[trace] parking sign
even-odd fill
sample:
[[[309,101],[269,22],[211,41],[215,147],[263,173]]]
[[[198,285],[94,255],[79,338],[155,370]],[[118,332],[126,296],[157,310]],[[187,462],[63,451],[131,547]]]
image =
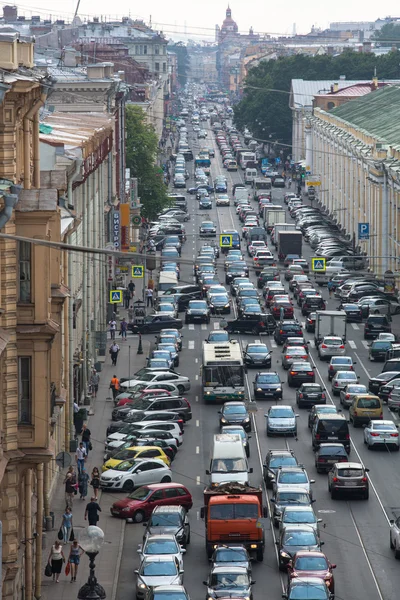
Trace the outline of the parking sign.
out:
[[[368,223],[359,223],[358,226],[358,239],[361,240],[369,240],[370,236],[370,224]]]

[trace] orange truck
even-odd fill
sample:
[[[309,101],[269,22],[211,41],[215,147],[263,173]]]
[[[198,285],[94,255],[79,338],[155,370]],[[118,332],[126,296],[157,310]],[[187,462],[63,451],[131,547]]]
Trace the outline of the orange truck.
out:
[[[261,519],[268,517],[267,508],[263,506],[263,498],[262,489],[234,483],[226,483],[213,488],[204,488],[204,505],[201,510],[201,518],[205,519],[206,537],[206,551],[209,558],[210,558],[216,546],[223,544],[229,545],[238,544],[245,546],[249,553],[259,561],[263,560],[265,541],[264,527]]]

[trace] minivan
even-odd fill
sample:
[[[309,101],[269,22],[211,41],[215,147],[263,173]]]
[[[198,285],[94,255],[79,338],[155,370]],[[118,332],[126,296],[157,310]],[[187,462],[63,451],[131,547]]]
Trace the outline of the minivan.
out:
[[[354,427],[364,424],[368,424],[370,420],[379,419],[383,419],[383,408],[381,399],[377,396],[369,394],[361,394],[354,397],[352,404],[349,408],[349,418]]]
[[[350,437],[348,424],[347,420],[343,414],[322,414],[317,416],[312,427],[312,446],[314,451],[318,449],[321,443],[332,442],[343,444],[348,454],[350,453]]]
[[[244,180],[246,184],[250,184],[251,183],[256,179],[258,175],[257,170],[256,168],[246,168]]]
[[[210,476],[210,485],[214,487],[227,482],[237,482],[245,485],[249,483],[248,475],[254,471],[249,468],[245,451],[242,440],[239,434],[215,434],[214,439],[210,462],[210,468],[205,473]]]
[[[178,285],[178,279],[176,273],[168,271],[161,271],[159,275],[159,280],[157,288],[157,292],[158,296],[162,296],[169,289],[173,287]]]

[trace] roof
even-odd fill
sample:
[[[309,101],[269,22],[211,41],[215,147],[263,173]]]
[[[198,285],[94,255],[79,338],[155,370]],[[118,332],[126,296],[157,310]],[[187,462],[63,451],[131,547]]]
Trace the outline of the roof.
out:
[[[375,137],[380,138],[393,145],[400,145],[400,122],[398,118],[400,107],[400,86],[394,86],[392,85],[376,91],[374,93],[344,104],[339,107],[333,109],[330,113],[359,128],[364,130]]]
[[[54,112],[45,116],[40,125],[47,125],[50,129],[50,133],[44,133],[47,129],[41,127],[41,131],[39,135],[41,141],[49,144],[58,145],[63,144],[68,147],[74,148],[83,146],[98,134],[112,128],[113,119],[108,115],[101,113],[70,113]]]
[[[355,85],[347,87],[341,89],[337,92],[330,92],[327,94],[318,94],[318,97],[330,97],[328,98],[337,97],[360,97],[365,95],[373,91],[375,91],[372,83],[360,83]],[[379,88],[386,86],[389,83],[385,82],[379,82],[378,84]]]
[[[289,105],[293,108],[300,107],[308,107],[311,109],[313,101],[313,97],[321,92],[329,93],[331,91],[331,87],[336,83],[338,85],[339,91],[343,89],[362,84],[371,84],[371,80],[346,80],[339,79],[310,81],[301,79],[292,79],[291,86],[291,92]],[[389,80],[385,83],[399,83],[399,80]]]

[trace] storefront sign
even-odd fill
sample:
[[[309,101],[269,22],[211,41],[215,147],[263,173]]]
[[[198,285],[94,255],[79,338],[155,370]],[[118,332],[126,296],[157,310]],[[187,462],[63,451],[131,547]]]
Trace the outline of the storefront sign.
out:
[[[114,209],[113,218],[113,245],[116,250],[120,250],[120,214],[119,210]]]

